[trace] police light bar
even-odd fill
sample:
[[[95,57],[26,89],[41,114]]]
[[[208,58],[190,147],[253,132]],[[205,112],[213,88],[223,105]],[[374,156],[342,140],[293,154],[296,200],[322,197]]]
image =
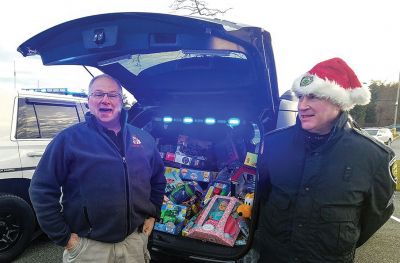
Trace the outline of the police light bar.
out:
[[[216,123],[216,119],[214,118],[209,117],[204,120],[205,124],[210,125],[212,125]]]
[[[228,124],[233,127],[233,126],[237,126],[240,125],[240,119],[236,118],[231,118],[228,120]]]
[[[194,123],[193,122],[193,118],[191,117],[184,117],[183,119],[183,123],[188,124]]]
[[[171,123],[173,120],[173,118],[169,116],[165,116],[164,118],[163,116],[163,122],[166,123]]]

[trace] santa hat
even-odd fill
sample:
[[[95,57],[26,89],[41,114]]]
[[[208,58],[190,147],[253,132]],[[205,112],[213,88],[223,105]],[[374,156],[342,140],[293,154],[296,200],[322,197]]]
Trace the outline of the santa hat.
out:
[[[327,99],[340,106],[342,110],[350,110],[356,105],[365,105],[370,102],[371,94],[368,87],[362,86],[354,72],[346,63],[346,62],[339,58],[333,58],[319,63],[306,73],[302,75],[294,81],[292,89],[297,96],[302,96],[313,95],[319,98]]]

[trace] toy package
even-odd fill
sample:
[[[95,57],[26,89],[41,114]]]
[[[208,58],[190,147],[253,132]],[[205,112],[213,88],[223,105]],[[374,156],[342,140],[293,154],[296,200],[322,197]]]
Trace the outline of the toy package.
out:
[[[245,159],[244,164],[255,168],[257,163],[257,159],[258,155],[254,153],[248,152],[247,151]]]
[[[183,204],[187,205],[191,203],[191,201],[194,202],[197,197],[196,193],[196,189],[194,185],[189,183],[190,182],[186,182],[184,183],[179,185],[175,188],[172,191],[169,195],[169,198],[173,203],[178,204]]]
[[[215,181],[211,184],[210,184],[208,188],[203,197],[202,205],[204,206],[208,204],[208,203],[213,197],[218,195],[222,196],[226,196],[230,195],[231,191],[231,187],[229,182],[219,181]]]
[[[193,157],[195,156],[200,157],[200,156],[205,158],[210,154],[212,146],[212,143],[209,141],[197,140],[199,139],[192,138],[186,135],[179,135],[177,143],[177,147],[176,151],[177,153],[181,153],[187,156],[191,156]]]
[[[183,182],[179,175],[180,174],[180,170],[177,168],[169,167],[165,167],[165,170],[164,175],[166,179],[166,190],[165,188],[166,193],[170,193],[171,192],[178,186],[183,184]]]
[[[246,194],[255,191],[256,169],[245,165],[243,165],[234,171],[232,177],[231,176],[232,188],[232,194],[240,199],[244,199]]]
[[[211,178],[211,173],[210,171],[194,170],[196,169],[181,168],[180,171],[180,177],[185,180],[190,180],[204,182],[210,182]]]
[[[186,236],[193,238],[216,243],[228,246],[233,246],[239,234],[240,230],[238,222],[238,219],[233,216],[237,207],[238,201],[235,197],[230,197],[215,195],[199,215],[194,224],[188,232]]]
[[[161,208],[161,212],[160,221],[155,223],[154,228],[156,230],[176,235],[180,234],[185,222],[186,213],[187,211],[187,207],[183,205],[178,205],[171,202],[164,202]]]

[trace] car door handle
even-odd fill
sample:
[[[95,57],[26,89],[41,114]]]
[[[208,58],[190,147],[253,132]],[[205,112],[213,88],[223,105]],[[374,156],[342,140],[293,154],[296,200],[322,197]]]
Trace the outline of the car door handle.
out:
[[[42,156],[44,152],[42,151],[37,151],[33,152],[28,152],[27,155],[29,157],[40,157]]]

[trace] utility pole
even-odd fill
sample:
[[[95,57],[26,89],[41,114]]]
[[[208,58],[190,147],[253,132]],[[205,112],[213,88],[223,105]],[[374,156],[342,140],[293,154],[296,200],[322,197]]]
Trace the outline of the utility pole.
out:
[[[395,136],[397,133],[397,129],[396,125],[397,119],[398,106],[399,100],[400,81],[400,72],[399,74],[399,82],[397,84],[397,92],[395,106],[394,121],[393,128],[393,132]]]

